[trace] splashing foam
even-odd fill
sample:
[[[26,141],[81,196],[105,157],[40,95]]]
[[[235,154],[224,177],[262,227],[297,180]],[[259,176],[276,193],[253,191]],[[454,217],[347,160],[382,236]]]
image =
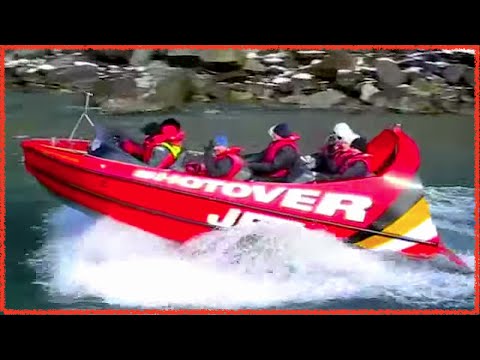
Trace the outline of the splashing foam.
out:
[[[38,281],[48,288],[53,298],[70,297],[79,298],[98,297],[108,304],[125,307],[156,308],[259,308],[297,304],[297,308],[311,301],[321,305],[331,300],[359,298],[381,298],[406,304],[422,304],[449,303],[452,307],[471,296],[473,305],[473,276],[440,273],[429,265],[407,262],[396,262],[382,258],[379,254],[350,248],[326,233],[313,232],[291,224],[273,227],[266,224],[209,233],[182,246],[106,218],[93,219],[75,210],[64,207],[47,216],[46,244],[35,255],[32,262],[38,274]],[[473,255],[465,260],[473,265]]]
[[[427,195],[432,205],[431,208],[432,214],[436,220],[436,224],[441,228],[447,230],[460,234],[468,236],[471,240],[471,247],[473,247],[475,234],[474,227],[475,223],[474,214],[475,210],[474,189],[457,186],[458,187],[434,187],[426,188]]]

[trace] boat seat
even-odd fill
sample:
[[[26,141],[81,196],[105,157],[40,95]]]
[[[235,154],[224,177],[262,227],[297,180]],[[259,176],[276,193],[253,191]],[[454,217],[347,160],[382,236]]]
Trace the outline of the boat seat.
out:
[[[397,138],[392,130],[383,130],[382,132],[370,141],[367,145],[367,153],[372,154],[371,167],[371,171],[376,174],[379,174],[389,166],[395,158],[396,154],[397,146]]]

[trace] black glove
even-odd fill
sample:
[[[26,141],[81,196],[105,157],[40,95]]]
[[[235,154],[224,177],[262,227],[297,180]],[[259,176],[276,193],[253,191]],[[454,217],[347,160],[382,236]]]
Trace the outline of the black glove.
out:
[[[209,152],[213,151],[213,150],[215,146],[213,140],[210,140],[207,146],[204,147],[205,154],[207,152]]]
[[[250,163],[255,162],[259,162],[259,155],[256,153],[250,153],[252,154],[247,154],[243,155],[243,158],[245,162]]]

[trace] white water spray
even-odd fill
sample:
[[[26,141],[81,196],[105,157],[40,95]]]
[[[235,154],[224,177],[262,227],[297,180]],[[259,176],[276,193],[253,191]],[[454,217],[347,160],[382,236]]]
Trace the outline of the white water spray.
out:
[[[106,218],[92,219],[75,210],[63,206],[47,217],[47,240],[35,257],[34,263],[38,274],[38,280],[48,288],[53,301],[62,302],[62,297],[79,298],[97,297],[114,307],[159,308],[262,308],[275,306],[301,308],[307,303],[316,303],[318,308],[328,308],[328,300],[345,301],[357,298],[383,299],[412,306],[457,306],[471,296],[473,305],[474,281],[472,275],[442,273],[427,264],[388,260],[375,253],[349,248],[330,235],[311,231],[299,226],[289,224],[270,226],[265,224],[210,233],[182,246]],[[473,256],[462,256],[471,266],[474,261]]]

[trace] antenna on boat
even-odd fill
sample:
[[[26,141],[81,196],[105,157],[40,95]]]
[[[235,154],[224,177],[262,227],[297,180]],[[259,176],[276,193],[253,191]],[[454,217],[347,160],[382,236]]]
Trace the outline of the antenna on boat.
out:
[[[76,124],[69,137],[69,140],[72,140],[73,137],[81,122],[83,118],[86,118],[92,127],[95,127],[94,123],[92,121],[88,115],[87,112],[88,112],[89,104],[89,100],[92,95],[93,97],[93,94],[89,92],[85,92],[86,98],[84,109],[84,111],[81,115]]]

